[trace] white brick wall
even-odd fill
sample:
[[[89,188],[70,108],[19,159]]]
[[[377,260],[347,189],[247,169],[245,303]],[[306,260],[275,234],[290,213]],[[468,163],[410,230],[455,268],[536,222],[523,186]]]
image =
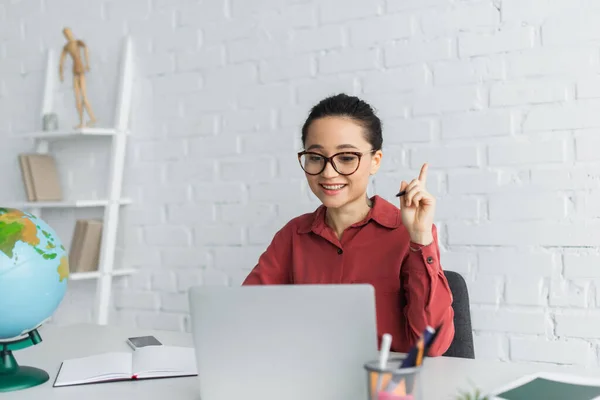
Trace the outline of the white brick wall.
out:
[[[422,161],[431,163],[430,190],[439,197],[438,213],[443,267],[463,273],[470,290],[477,357],[521,361],[599,365],[600,249],[600,155],[600,98],[599,5],[584,0],[372,0],[281,1],[209,0],[198,4],[162,0],[126,2],[92,1],[68,2],[23,0],[0,5],[0,169],[5,172],[0,201],[25,198],[15,153],[30,150],[30,143],[16,138],[17,133],[39,127],[38,112],[47,47],[59,50],[63,43],[59,21],[69,20],[75,34],[88,42],[93,67],[88,79],[91,100],[102,126],[112,119],[120,34],[127,32],[133,36],[143,91],[136,101],[124,191],[135,203],[123,209],[124,221],[120,238],[124,264],[142,269],[138,276],[117,280],[112,322],[149,328],[189,330],[185,292],[191,285],[239,285],[277,229],[294,216],[317,207],[295,159],[301,126],[310,106],[326,95],[342,91],[359,95],[374,105],[383,119],[385,157],[373,190],[391,200],[401,179],[415,178]],[[96,141],[56,144],[67,196],[88,197],[105,193],[107,146]],[[75,283],[55,318],[64,322],[90,321],[90,284]],[[57,87],[57,102],[63,127],[76,123],[70,84]],[[67,211],[45,213],[67,244],[73,231],[70,220],[81,214]]]

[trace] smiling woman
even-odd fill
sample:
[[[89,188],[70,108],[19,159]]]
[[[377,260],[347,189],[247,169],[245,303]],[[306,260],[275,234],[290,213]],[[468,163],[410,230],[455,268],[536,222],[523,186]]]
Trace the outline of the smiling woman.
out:
[[[367,190],[370,177],[378,172],[383,155],[381,123],[370,105],[356,97],[340,94],[325,99],[313,107],[302,129],[302,140],[305,150],[298,153],[299,164],[304,171],[311,190],[322,203],[314,212],[294,218],[276,233],[272,241],[244,282],[244,285],[289,284],[325,284],[368,283],[375,288],[378,335],[380,340],[384,333],[392,334],[392,351],[405,352],[415,343],[427,325],[441,328],[429,354],[433,356],[443,354],[449,347],[454,335],[452,296],[441,266],[436,227],[433,223],[436,199],[426,191],[427,164],[423,165],[419,177],[409,182],[402,181],[399,189],[404,192],[398,208],[379,196],[368,197]]]

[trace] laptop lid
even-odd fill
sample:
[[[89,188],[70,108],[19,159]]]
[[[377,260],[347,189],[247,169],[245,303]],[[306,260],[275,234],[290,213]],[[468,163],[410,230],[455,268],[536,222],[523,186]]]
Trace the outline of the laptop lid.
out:
[[[196,350],[200,396],[202,400],[259,399],[264,400],[364,400],[368,398],[367,379],[363,364],[378,357],[374,293],[373,286],[360,284],[341,285],[278,285],[227,287],[209,286],[191,287],[189,295],[193,339]]]

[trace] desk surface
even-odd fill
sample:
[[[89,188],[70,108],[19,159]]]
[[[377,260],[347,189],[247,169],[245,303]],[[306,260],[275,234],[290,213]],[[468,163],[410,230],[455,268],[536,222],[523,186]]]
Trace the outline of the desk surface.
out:
[[[124,340],[131,336],[154,335],[166,345],[193,346],[191,335],[185,333],[82,324],[63,327],[50,325],[42,327],[39,331],[43,340],[39,345],[13,352],[20,365],[29,365],[47,370],[51,379],[44,384],[30,389],[0,394],[2,400],[65,399],[107,399],[142,398],[146,400],[158,399],[200,400],[197,392],[198,377],[189,377],[138,381],[116,382],[55,388],[52,386],[61,362],[65,359],[74,358],[110,351],[131,351]],[[491,390],[523,375],[540,371],[574,373],[582,376],[595,377],[600,376],[600,370],[538,364],[516,364],[479,360],[472,360],[444,357],[426,359],[423,375],[424,389],[425,400],[436,400],[455,399],[460,390],[473,388],[473,384],[484,390]]]

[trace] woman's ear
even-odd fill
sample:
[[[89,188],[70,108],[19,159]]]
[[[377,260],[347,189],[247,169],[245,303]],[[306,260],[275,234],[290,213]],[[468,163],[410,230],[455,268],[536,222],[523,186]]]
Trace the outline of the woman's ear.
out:
[[[372,155],[371,160],[370,171],[370,175],[375,175],[380,167],[383,154],[381,150],[378,150]]]

